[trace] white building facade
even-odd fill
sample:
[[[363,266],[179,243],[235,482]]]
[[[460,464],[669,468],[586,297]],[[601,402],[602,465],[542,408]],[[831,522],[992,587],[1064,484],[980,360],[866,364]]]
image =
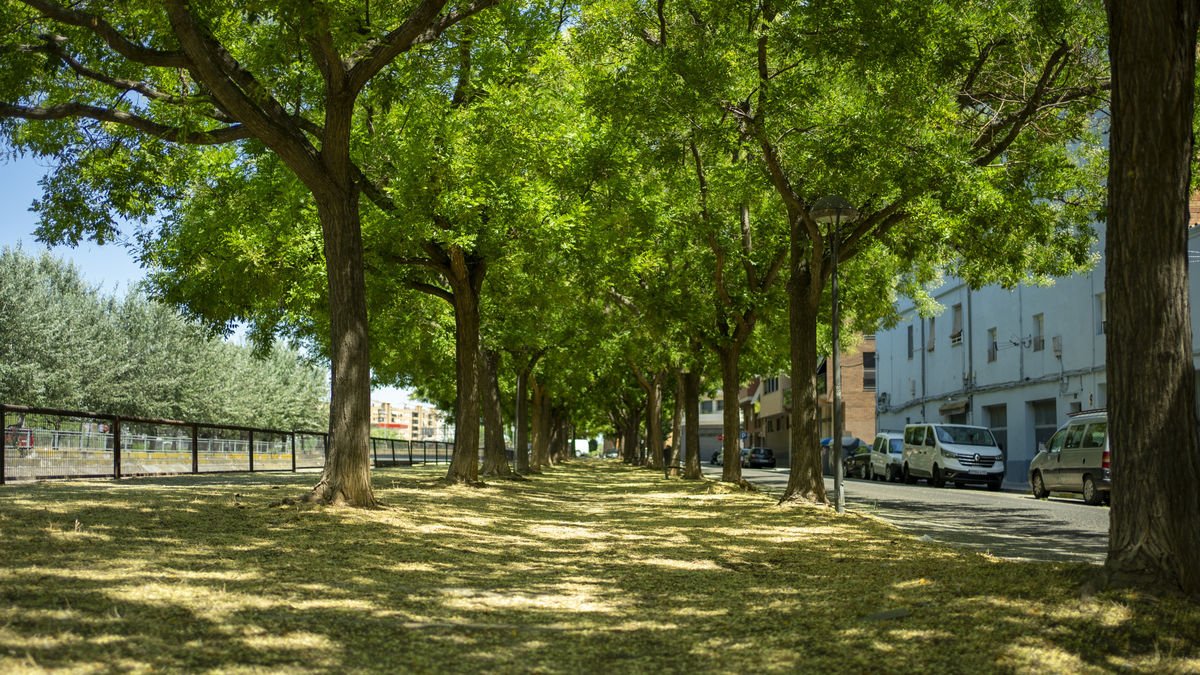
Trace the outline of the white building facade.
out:
[[[879,430],[902,430],[905,424],[924,421],[972,424],[990,427],[1006,454],[1006,487],[1026,488],[1028,468],[1039,446],[1074,412],[1107,406],[1105,323],[1104,258],[1089,273],[1059,279],[1049,287],[1023,285],[1009,291],[995,286],[972,291],[959,279],[949,279],[932,294],[945,310],[934,318],[919,317],[909,299],[900,302],[901,320],[895,327],[877,332],[877,417]],[[1103,255],[1104,226],[1097,227],[1100,240],[1095,250]],[[1192,335],[1200,336],[1196,311],[1192,312]],[[1191,297],[1197,297],[1197,275],[1190,275]],[[1191,250],[1200,249],[1195,229],[1189,238]],[[1194,364],[1200,352],[1193,351]]]

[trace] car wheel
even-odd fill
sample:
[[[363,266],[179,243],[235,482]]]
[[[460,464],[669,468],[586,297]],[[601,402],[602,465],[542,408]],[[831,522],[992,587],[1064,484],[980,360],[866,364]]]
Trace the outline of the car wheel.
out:
[[[1045,487],[1043,478],[1040,471],[1036,471],[1033,476],[1031,481],[1032,487],[1032,495],[1037,499],[1044,499],[1048,497],[1049,493]]]
[[[929,485],[940,488],[945,486],[945,482],[939,467],[935,464],[933,467],[931,476],[929,479]]]
[[[914,485],[917,481],[916,476],[913,476],[907,464],[903,465],[903,471],[902,475],[904,484]]]
[[[714,452],[710,459],[710,464],[714,465],[718,464],[718,461],[720,453],[718,450],[718,452]]]
[[[896,470],[894,466],[889,464],[886,469],[885,479],[887,483],[893,482],[897,480]]]
[[[864,470],[865,475],[865,479],[871,481],[875,480],[875,476],[872,465],[868,464]]]
[[[1103,501],[1103,495],[1100,490],[1096,487],[1095,482],[1091,475],[1085,475],[1083,481],[1083,498],[1085,502],[1090,505],[1100,505]]]

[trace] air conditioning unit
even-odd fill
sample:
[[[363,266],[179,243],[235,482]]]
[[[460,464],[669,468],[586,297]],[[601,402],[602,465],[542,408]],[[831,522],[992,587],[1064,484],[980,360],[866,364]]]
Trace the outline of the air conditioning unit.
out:
[[[877,397],[878,399],[878,403],[882,406],[886,406],[890,400],[890,395],[886,392],[880,392]]]
[[[1052,349],[1055,357],[1062,358],[1063,349],[1062,344],[1062,335],[1056,335],[1052,337]]]

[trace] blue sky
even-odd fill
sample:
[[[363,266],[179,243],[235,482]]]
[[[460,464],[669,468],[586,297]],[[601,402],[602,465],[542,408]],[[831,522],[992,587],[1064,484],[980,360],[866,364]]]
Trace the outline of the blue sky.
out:
[[[130,253],[121,244],[100,246],[88,243],[75,247],[60,246],[51,248],[36,240],[34,233],[37,217],[30,209],[32,202],[42,194],[37,181],[46,173],[47,167],[27,157],[7,162],[0,162],[0,248],[19,246],[28,253],[37,253],[49,249],[53,255],[72,261],[87,281],[108,294],[122,295],[131,287],[145,278],[145,272]],[[407,391],[388,387],[375,390],[372,394],[372,400],[406,404],[410,396]]]

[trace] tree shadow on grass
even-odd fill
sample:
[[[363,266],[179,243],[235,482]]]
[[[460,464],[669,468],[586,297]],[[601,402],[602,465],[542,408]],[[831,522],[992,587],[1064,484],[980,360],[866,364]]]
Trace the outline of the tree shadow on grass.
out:
[[[978,670],[1183,669],[1200,657],[1189,637],[1200,633],[1196,606],[1117,594],[1082,600],[1075,590],[1091,569],[1088,565],[1007,562],[921,542],[879,522],[811,509],[778,509],[768,497],[730,492],[702,482],[668,481],[639,469],[575,462],[524,482],[498,482],[486,488],[436,487],[441,469],[388,469],[373,476],[385,509],[361,510],[277,504],[277,494],[307,484],[309,476],[270,475],[199,481],[148,479],[111,491],[104,483],[21,487],[0,492],[0,535],[13,544],[0,562],[0,671],[27,667],[88,669],[472,672],[721,671],[973,671]]]

